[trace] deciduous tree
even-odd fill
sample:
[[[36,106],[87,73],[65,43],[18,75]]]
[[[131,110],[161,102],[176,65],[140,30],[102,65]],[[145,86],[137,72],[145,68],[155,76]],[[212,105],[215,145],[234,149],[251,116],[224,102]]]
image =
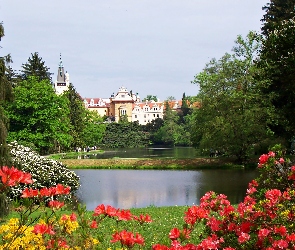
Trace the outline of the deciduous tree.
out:
[[[241,36],[237,37],[236,44],[233,49],[234,53],[230,54],[226,53],[220,60],[213,59],[207,64],[204,70],[195,77],[194,83],[198,84],[200,88],[199,97],[201,101],[201,107],[194,110],[194,124],[192,133],[194,144],[204,150],[208,150],[212,149],[222,151],[235,156],[239,162],[244,162],[252,149],[253,145],[266,138],[267,123],[268,119],[267,110],[262,100],[254,78],[258,70],[253,62],[257,55],[260,45],[260,38],[254,32],[250,32],[244,40]]]
[[[86,116],[84,120],[84,127],[82,133],[82,138],[85,145],[86,146],[96,146],[100,144],[101,144],[103,138],[105,133],[106,128],[106,124],[104,123],[103,122],[103,118],[98,115],[95,111],[86,111]]]
[[[69,134],[70,123],[69,122],[69,116],[68,101],[65,97],[56,95],[48,80],[40,80],[37,78],[32,76],[25,80],[21,81],[14,89],[15,95],[15,100],[12,104],[7,104],[6,109],[10,122],[10,128],[8,137],[9,141],[15,141],[13,140],[34,144],[41,154],[46,154],[69,148],[72,138]]]

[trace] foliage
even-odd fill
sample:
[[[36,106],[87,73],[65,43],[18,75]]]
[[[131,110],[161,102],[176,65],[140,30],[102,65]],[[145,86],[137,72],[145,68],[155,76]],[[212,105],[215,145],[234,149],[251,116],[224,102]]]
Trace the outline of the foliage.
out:
[[[294,249],[295,245],[294,222],[294,218],[295,210],[294,206],[295,198],[294,184],[295,178],[295,165],[288,169],[287,182],[291,182],[290,186],[282,191],[273,187],[272,182],[268,182],[269,186],[262,192],[263,196],[257,197],[257,193],[260,188],[261,183],[265,180],[261,178],[260,183],[254,180],[250,182],[244,202],[239,203],[237,207],[232,206],[225,195],[219,195],[212,191],[208,192],[201,198],[199,206],[191,206],[185,213],[184,219],[185,223],[182,229],[174,228],[170,231],[169,236],[171,243],[171,247],[161,244],[154,245],[153,249],[164,250],[173,249],[224,249],[228,250],[241,249]],[[275,159],[276,156],[274,152],[270,152],[266,155],[261,155],[259,165],[266,173],[272,168],[279,169],[274,165],[278,164]],[[190,235],[195,229],[195,225],[203,225],[202,234],[199,234],[200,241],[197,245],[190,243]],[[278,163],[283,163],[286,159],[280,158]],[[273,174],[273,178],[277,183],[277,180]]]
[[[69,189],[61,185],[54,187],[37,190],[27,189],[22,193],[22,197],[29,200],[27,210],[18,210],[20,214],[20,219],[12,218],[5,224],[0,227],[0,249],[16,249],[24,244],[36,244],[38,250],[45,245],[51,249],[71,248],[76,249],[92,249],[96,244],[99,249],[118,247],[126,249],[132,249],[140,244],[148,249],[161,250],[181,250],[222,249],[226,250],[245,249],[294,249],[295,245],[294,220],[295,209],[294,205],[295,199],[294,183],[295,179],[295,165],[288,170],[288,179],[291,183],[290,187],[283,190],[268,188],[263,191],[263,197],[257,198],[256,194],[261,184],[254,180],[250,182],[244,201],[233,207],[225,195],[216,193],[212,191],[208,192],[201,198],[199,206],[193,205],[185,211],[183,224],[179,219],[171,216],[172,208],[157,217],[152,217],[148,214],[135,215],[129,210],[118,209],[108,205],[100,204],[94,210],[92,216],[88,216],[83,208],[79,207],[76,213],[58,215],[56,212],[65,204],[57,200],[55,195],[66,194]],[[39,206],[43,213],[33,220],[30,216],[34,210],[34,200],[43,205],[42,199],[49,196],[55,199],[48,203],[49,209]],[[277,164],[274,157],[279,157],[274,152],[270,152],[266,155],[262,155],[259,160],[259,166],[262,170],[266,165]],[[166,222],[157,227],[149,226],[160,220],[171,220],[173,229],[168,230]],[[3,173],[2,178],[2,183],[11,183],[7,180],[3,182]],[[286,162],[280,158],[279,163]],[[33,245],[30,249],[36,249]]]
[[[226,152],[227,154],[236,156],[239,162],[244,162],[251,152],[253,145],[259,142],[266,137],[268,117],[268,104],[259,93],[258,84],[253,77],[260,72],[253,62],[256,57],[260,47],[260,37],[251,31],[244,40],[241,36],[237,37],[236,44],[233,49],[234,53],[230,54],[226,53],[220,60],[213,59],[208,63],[203,71],[196,76],[194,82],[200,86],[200,91],[198,96],[201,101],[201,108],[195,109],[192,118],[195,122],[192,125],[192,139],[195,145],[205,151],[211,148],[220,152]]]
[[[79,181],[79,177],[74,172],[70,170],[64,165],[60,162],[41,156],[27,147],[19,145],[15,142],[11,142],[9,145],[11,152],[11,156],[13,165],[17,167],[23,171],[31,174],[34,183],[29,185],[19,185],[16,187],[11,188],[10,197],[15,198],[19,197],[21,193],[26,187],[37,188],[50,187],[59,184],[70,187],[73,193],[80,187]]]
[[[68,100],[68,104],[70,125],[70,130],[69,132],[73,139],[71,145],[72,148],[81,147],[83,147],[90,144],[85,143],[83,136],[83,132],[85,129],[86,124],[85,123],[86,112],[84,104],[82,99],[72,84],[70,84],[68,90],[63,93],[63,94]]]
[[[29,57],[27,62],[24,64],[22,64],[22,68],[20,78],[24,80],[26,80],[30,77],[32,76],[36,77],[39,81],[46,80],[48,80],[48,84],[51,80],[51,75],[53,74],[49,72],[50,67],[49,69],[45,64],[45,61],[42,61],[42,57],[39,57],[38,51],[34,53],[31,53],[31,57]]]
[[[82,137],[84,144],[84,145],[91,146],[95,146],[99,145],[102,141],[106,129],[106,125],[107,124],[103,123],[103,118],[98,115],[97,112],[93,111],[86,111],[86,116],[84,122],[84,128],[82,132]]]
[[[295,62],[295,49],[294,45],[295,41],[295,22],[294,11],[293,14],[293,19],[284,20],[275,24],[272,30],[271,29],[263,42],[260,58],[258,64],[261,69],[260,79],[264,79],[265,81],[261,88],[262,95],[268,96],[270,101],[274,108],[274,112],[275,116],[273,116],[272,129],[277,136],[281,136],[290,141],[290,138],[294,138],[295,126],[295,118],[293,108],[295,104],[294,92],[295,80],[295,70],[294,66]],[[293,8],[294,6],[294,1],[291,1]]]
[[[170,114],[165,116],[163,124],[154,134],[153,137],[153,142],[156,144],[160,144],[172,146],[190,146],[191,144],[190,139],[190,135],[189,130],[186,130],[184,125],[178,123],[179,119],[179,118],[178,114],[174,111],[170,111],[172,112]]]
[[[149,143],[148,133],[144,131],[142,126],[137,122],[120,122],[118,123],[111,123],[107,124],[105,134],[102,141],[102,145],[106,148],[129,148],[144,147],[148,145]]]
[[[29,77],[28,79],[21,82],[14,88],[15,98],[15,102],[6,104],[6,109],[7,115],[10,121],[10,128],[8,138],[9,141],[25,141],[31,143],[33,143],[41,154],[46,154],[69,148],[72,138],[68,133],[70,125],[68,115],[69,112],[67,99],[62,96],[57,96],[47,79],[40,81],[34,77]]]
[[[6,75],[7,69],[6,64],[8,61],[6,57],[0,57],[0,163],[1,165],[9,163],[8,158],[8,153],[6,141],[7,136],[8,124],[8,120],[3,107],[5,102],[11,102],[13,99],[12,88],[11,84],[8,80]],[[4,28],[1,22],[0,24],[0,41],[2,40],[1,39],[4,35]]]
[[[152,100],[156,102],[158,101],[158,100],[157,96],[152,95],[147,95],[142,101],[144,102],[148,101],[152,101]]]
[[[270,32],[274,31],[280,25],[281,21],[288,20],[294,18],[295,14],[294,7],[294,0],[270,0],[270,2],[265,5],[262,9],[267,13],[263,15],[263,17],[261,21],[263,22],[262,33],[267,36],[268,36]]]
[[[262,154],[259,159],[258,169],[260,173],[259,177],[255,180],[259,183],[256,194],[258,198],[262,196],[261,193],[263,194],[266,190],[273,189],[277,189],[284,193],[284,190],[292,189],[294,180],[290,176],[290,171],[293,165],[290,159],[285,157],[286,150],[285,150],[279,144],[272,147],[268,154]]]
[[[185,117],[189,114],[191,113],[191,109],[188,105],[188,99],[185,94],[184,92],[183,94],[182,101],[181,110],[182,114],[181,115],[181,120],[183,124],[185,122],[184,118],[185,120],[184,116]]]
[[[176,146],[190,146],[191,144],[190,137],[190,133],[188,127],[188,122],[187,124],[182,112],[174,111],[170,106],[168,101],[165,101],[164,106],[165,104],[164,115],[163,120],[158,119],[149,124],[146,125],[146,130],[147,128],[151,132],[150,137],[153,144],[163,145]]]

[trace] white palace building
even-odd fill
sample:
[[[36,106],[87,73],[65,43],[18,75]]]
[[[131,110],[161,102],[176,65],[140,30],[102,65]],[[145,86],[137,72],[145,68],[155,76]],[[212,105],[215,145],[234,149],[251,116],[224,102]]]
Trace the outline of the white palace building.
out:
[[[101,117],[105,116],[110,118],[110,121],[118,122],[121,116],[126,116],[129,122],[133,122],[138,121],[140,125],[144,125],[158,118],[163,118],[164,110],[164,102],[159,102],[151,101],[141,102],[139,96],[135,94],[128,92],[126,87],[121,86],[119,90],[116,95],[112,94],[110,98],[83,98],[85,107],[86,109],[97,112]],[[68,90],[70,82],[69,73],[65,73],[63,63],[60,57],[60,62],[58,68],[58,72],[57,79],[54,84],[55,92],[59,95]],[[169,104],[172,109],[178,111],[181,107],[182,101],[169,101]]]

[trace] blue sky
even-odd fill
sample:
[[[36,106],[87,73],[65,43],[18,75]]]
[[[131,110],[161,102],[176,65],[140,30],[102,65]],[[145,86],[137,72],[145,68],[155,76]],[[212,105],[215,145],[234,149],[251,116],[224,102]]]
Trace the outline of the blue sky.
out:
[[[270,0],[128,0],[88,0],[84,1],[74,0],[52,0],[48,1],[36,0],[0,0],[0,21],[4,23],[5,35],[1,42],[0,56],[10,53],[14,62],[11,66],[18,71],[32,53],[38,52],[52,72],[55,81],[60,54],[66,71],[70,74],[70,80],[82,97],[99,97],[106,98],[123,86],[144,98],[148,95],[155,95],[163,101],[170,95],[180,100],[184,92],[188,95],[197,95],[198,87],[191,83],[195,75],[199,73],[212,58],[219,58],[227,52],[231,52],[237,35],[245,36],[250,30],[260,31],[262,17],[264,13],[261,8]]]

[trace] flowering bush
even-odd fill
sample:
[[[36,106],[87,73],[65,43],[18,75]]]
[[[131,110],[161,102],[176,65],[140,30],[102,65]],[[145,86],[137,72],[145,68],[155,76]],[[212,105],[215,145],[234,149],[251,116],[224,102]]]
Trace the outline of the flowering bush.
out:
[[[13,186],[10,190],[9,194],[11,198],[18,198],[26,187],[29,187],[37,189],[45,187],[49,188],[50,187],[59,184],[70,187],[72,192],[76,191],[80,186],[79,182],[79,178],[74,171],[69,170],[67,167],[60,162],[41,156],[27,147],[22,146],[17,144],[17,142],[13,142],[9,144],[11,155],[13,165],[25,172],[30,173],[34,182],[33,184],[25,185],[21,185]]]
[[[173,228],[169,235],[171,242],[171,246],[166,246],[159,244],[154,245],[153,249],[157,250],[178,249],[222,249],[226,250],[241,249],[265,249],[269,250],[284,249],[295,249],[295,192],[294,188],[295,174],[295,166],[289,166],[290,162],[272,151],[260,157],[258,166],[264,175],[264,171],[274,181],[264,180],[260,177],[258,181],[254,180],[250,182],[245,199],[236,207],[232,206],[225,195],[218,195],[212,191],[205,194],[201,199],[200,205],[190,207],[185,214],[185,224],[183,229]],[[203,233],[199,238],[200,242],[197,246],[189,243],[190,234],[198,223],[203,225]],[[272,188],[272,184],[281,189]],[[259,187],[260,183],[262,183],[263,187]],[[257,190],[261,190],[259,194]]]
[[[274,185],[279,184],[280,189],[271,187],[271,183],[267,182],[268,186],[265,186],[262,178],[250,182],[244,201],[236,206],[232,206],[225,195],[210,191],[201,198],[199,206],[193,206],[188,208],[184,216],[184,226],[180,228],[172,228],[168,236],[171,240],[171,245],[153,244],[152,249],[157,250],[189,250],[218,249],[230,250],[239,249],[263,249],[267,250],[290,249],[295,249],[295,191],[294,187],[295,175],[295,166],[290,166],[288,161],[275,152],[271,151],[259,158],[259,169],[263,172],[275,169],[271,178],[275,178],[275,173],[284,169],[284,174],[278,177],[284,176],[285,184],[281,179],[273,181]],[[23,220],[12,219],[5,225],[0,226],[0,249],[19,249],[18,246],[33,246],[28,249],[91,249],[95,248],[100,249],[99,237],[103,237],[97,230],[104,219],[111,219],[116,222],[117,228],[112,234],[111,243],[120,244],[120,248],[127,249],[144,246],[146,240],[136,231],[134,225],[132,230],[127,230],[126,224],[119,229],[119,224],[125,221],[134,221],[138,226],[152,221],[149,215],[134,216],[129,210],[123,210],[102,204],[96,207],[91,217],[85,216],[85,210],[79,208],[78,215],[74,214],[57,216],[55,211],[65,205],[54,198],[59,195],[68,195],[69,187],[58,184],[49,188],[44,187],[40,189],[26,188],[22,193],[22,198],[42,201],[46,197],[51,197],[47,205],[50,213],[44,212],[44,217],[34,221],[26,220],[27,216],[19,216]],[[7,170],[0,172],[3,186],[15,185],[22,180],[30,182],[29,175],[22,174],[18,177],[12,174],[8,175],[4,173],[13,173],[15,170]],[[202,225],[202,233],[193,235],[198,240],[191,241],[192,232]],[[102,234],[108,234],[105,230]],[[262,181],[263,188],[260,187]]]
[[[69,195],[71,187],[66,187],[61,184],[58,184],[50,188],[44,187],[40,189],[29,188],[25,188],[22,192],[21,198],[28,199],[30,202],[24,204],[29,204],[28,209],[20,211],[20,219],[16,218],[10,219],[7,224],[0,226],[0,250],[9,249],[9,250],[20,249],[93,249],[95,245],[99,244],[98,239],[93,238],[91,231],[96,229],[101,221],[107,218],[113,219],[118,223],[121,221],[134,221],[141,225],[147,222],[151,222],[150,215],[133,216],[129,210],[117,209],[111,206],[98,205],[94,212],[92,218],[86,218],[84,209],[78,208],[78,216],[74,213],[69,215],[63,214],[58,216],[56,212],[64,206],[64,202],[58,201],[58,196],[63,195]],[[0,170],[1,184],[0,189],[5,192],[10,188],[20,183],[29,184],[33,182],[31,175],[15,168],[2,167]],[[120,242],[120,246],[130,249],[137,245],[144,245],[144,240],[140,233],[124,230],[117,230],[112,236],[112,243]],[[39,210],[43,211],[39,217],[32,220],[32,212]]]

